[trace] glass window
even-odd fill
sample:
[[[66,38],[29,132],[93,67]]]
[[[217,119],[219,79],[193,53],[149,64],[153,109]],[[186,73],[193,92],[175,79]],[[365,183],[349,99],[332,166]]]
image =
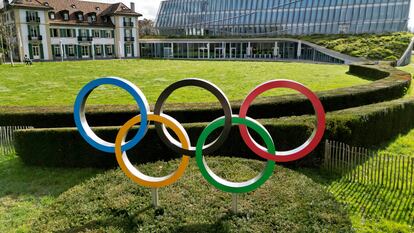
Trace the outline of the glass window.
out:
[[[82,13],[78,13],[77,16],[78,21],[83,21],[84,19],[83,14]]]

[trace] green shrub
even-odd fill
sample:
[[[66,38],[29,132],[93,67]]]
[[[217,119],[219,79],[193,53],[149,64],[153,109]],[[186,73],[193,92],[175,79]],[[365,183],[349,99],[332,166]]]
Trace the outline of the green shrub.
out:
[[[389,58],[394,57],[398,60],[404,53],[410,43],[413,34],[406,32],[396,32],[398,33],[393,33],[381,35],[373,34],[349,35],[315,35],[298,37],[301,39],[312,42],[318,45],[346,54],[353,56],[377,60],[392,60]]]
[[[339,89],[321,92],[317,93],[321,100],[327,112],[354,107],[396,99],[402,97],[410,86],[411,80],[411,74],[397,70],[385,64],[381,65],[350,65],[349,73],[376,81],[366,85]],[[74,127],[73,112],[72,107],[0,107],[0,125],[7,126],[19,125],[32,126],[36,128]],[[249,116],[259,119],[298,115],[310,114],[314,112],[308,100],[301,95],[284,95],[286,96],[266,97],[257,100],[251,108],[249,112]],[[222,109],[218,104],[204,103],[197,104],[176,104],[167,109],[166,113],[172,116],[182,123],[204,122],[208,122],[223,115]],[[87,108],[87,118],[91,125],[98,126],[117,126],[122,125],[128,120],[137,114],[137,110],[136,106],[96,106]],[[233,113],[237,113],[242,101],[232,101]]]
[[[150,207],[151,199],[150,190],[139,186],[127,178],[119,169],[106,172],[69,190],[61,195],[35,222],[32,227],[32,232],[191,232],[287,232],[291,233],[298,232],[352,232],[351,222],[345,210],[325,188],[304,175],[283,167],[277,166],[273,175],[261,188],[251,193],[239,195],[238,205],[240,213],[232,215],[229,210],[231,205],[231,195],[218,190],[204,180],[194,160],[192,160],[183,177],[176,183],[159,190],[160,204],[159,208]],[[217,174],[230,180],[244,181],[257,175],[263,167],[264,163],[231,158],[223,158],[217,159],[207,158],[209,165]],[[160,162],[139,166],[143,173],[157,176],[164,175],[177,167],[179,161],[172,161],[168,163]]]
[[[356,146],[375,147],[405,131],[412,129],[414,125],[414,121],[411,120],[414,115],[414,99],[401,99],[392,101],[343,110],[327,114],[327,129],[325,139],[335,140]],[[100,152],[92,148],[83,140],[75,128],[65,128],[61,129],[36,129],[19,131],[15,133],[16,152],[26,164],[42,166],[75,167],[101,167],[105,168],[117,166],[114,155]],[[314,116],[296,116],[273,119],[258,120],[268,129],[274,139],[276,147],[279,151],[291,149],[303,143],[312,132],[314,124]],[[131,160],[135,163],[143,163],[173,159],[181,156],[174,153],[163,145],[153,128],[150,128],[146,136],[142,142],[129,152]],[[257,159],[258,157],[249,150],[241,139],[237,127],[234,127],[229,138],[219,151],[213,153],[217,156],[239,156]],[[201,131],[206,127],[206,123],[198,123],[194,124],[184,124],[193,145]],[[95,128],[96,134],[109,141],[113,142],[119,129],[112,127]],[[310,165],[320,165],[323,146],[319,146],[315,153],[299,163]]]

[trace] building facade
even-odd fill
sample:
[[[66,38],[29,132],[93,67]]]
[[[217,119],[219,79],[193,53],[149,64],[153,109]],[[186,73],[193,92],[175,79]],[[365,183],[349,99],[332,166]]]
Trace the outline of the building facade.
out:
[[[138,19],[141,15],[135,12],[133,2],[130,8],[121,3],[113,4],[108,4],[75,0],[15,0],[10,3],[5,1],[1,19],[7,30],[12,43],[7,50],[12,50],[14,54],[8,54],[9,58],[22,61],[26,55],[34,60],[69,60],[92,59],[126,58],[139,57],[138,32]]]
[[[140,39],[141,58],[175,59],[220,60],[249,60],[272,61],[297,61],[317,63],[349,64],[362,61],[362,59],[345,55],[325,48],[312,43],[295,39],[283,38],[266,38],[224,39]]]
[[[407,30],[410,6],[410,0],[166,0],[161,3],[156,22],[159,33],[165,35],[194,35],[229,36],[233,35],[260,36],[296,35],[317,34],[349,34],[394,32]]]

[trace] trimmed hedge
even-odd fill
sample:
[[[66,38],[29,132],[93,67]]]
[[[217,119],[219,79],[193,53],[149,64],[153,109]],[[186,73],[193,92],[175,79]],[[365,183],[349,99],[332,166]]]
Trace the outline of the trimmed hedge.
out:
[[[375,147],[414,127],[414,121],[411,120],[414,115],[414,98],[402,99],[333,112],[327,115],[327,130],[324,138],[339,141],[357,146]],[[16,152],[26,164],[31,165],[67,167],[96,167],[107,168],[117,166],[114,155],[102,153],[92,148],[82,139],[75,128],[65,128],[61,129],[36,129],[19,131],[15,132]],[[297,116],[274,119],[259,120],[269,131],[273,136],[277,150],[283,150],[290,149],[297,146],[306,140],[313,130],[314,116]],[[180,156],[165,147],[159,139],[154,129],[150,128],[144,140],[135,148],[129,152],[130,158],[134,163],[143,163],[174,159]],[[239,156],[251,158],[259,158],[248,150],[239,135],[238,129],[234,127],[230,137],[222,148],[214,154],[218,156]],[[206,123],[184,124],[191,139],[193,145],[200,132],[206,127]],[[323,148],[323,142],[312,155],[298,163],[316,165],[320,163]],[[119,129],[112,127],[96,128],[95,132],[104,138],[113,141]]]

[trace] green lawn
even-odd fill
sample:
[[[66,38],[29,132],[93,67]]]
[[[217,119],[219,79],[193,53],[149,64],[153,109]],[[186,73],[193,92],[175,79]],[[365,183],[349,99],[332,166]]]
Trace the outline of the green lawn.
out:
[[[303,83],[314,91],[327,90],[368,83],[369,81],[347,74],[348,66],[342,65],[330,65],[295,63],[267,62],[232,62],[210,61],[179,61],[157,60],[113,60],[109,61],[90,61],[55,63],[36,63],[31,67],[20,65],[13,67],[6,65],[0,66],[0,106],[43,106],[72,105],[80,88],[93,79],[108,76],[116,76],[128,79],[141,88],[150,102],[154,103],[162,91],[169,85],[176,81],[186,78],[201,78],[211,81],[221,88],[231,100],[242,100],[255,87],[263,82],[275,79],[290,79]],[[88,103],[97,104],[133,104],[132,98],[123,91],[113,88],[103,87],[95,91],[90,97]],[[194,89],[190,87],[181,89],[172,95],[168,102],[209,102],[216,101],[214,96],[205,91],[194,94]],[[283,89],[267,92],[266,95],[274,95],[291,93]]]
[[[351,183],[344,179],[339,178],[327,183],[328,189],[334,194],[338,201],[342,202],[347,208],[350,214],[353,225],[357,232],[366,233],[385,233],[392,232],[409,233],[414,232],[414,200],[413,195],[407,192],[408,189],[405,185],[403,190],[395,190],[385,187],[380,187],[373,185],[357,183]],[[393,156],[405,155],[414,158],[414,129],[406,134],[400,136],[386,144],[382,145],[378,153],[386,153]],[[405,172],[406,166],[402,173],[396,176],[403,177]],[[332,179],[324,177],[325,181]]]
[[[93,169],[67,169],[31,167],[25,166],[15,155],[3,156],[0,156],[0,232],[28,232],[33,221],[37,219],[48,206],[53,203],[58,196],[73,186],[95,175],[101,171]]]

